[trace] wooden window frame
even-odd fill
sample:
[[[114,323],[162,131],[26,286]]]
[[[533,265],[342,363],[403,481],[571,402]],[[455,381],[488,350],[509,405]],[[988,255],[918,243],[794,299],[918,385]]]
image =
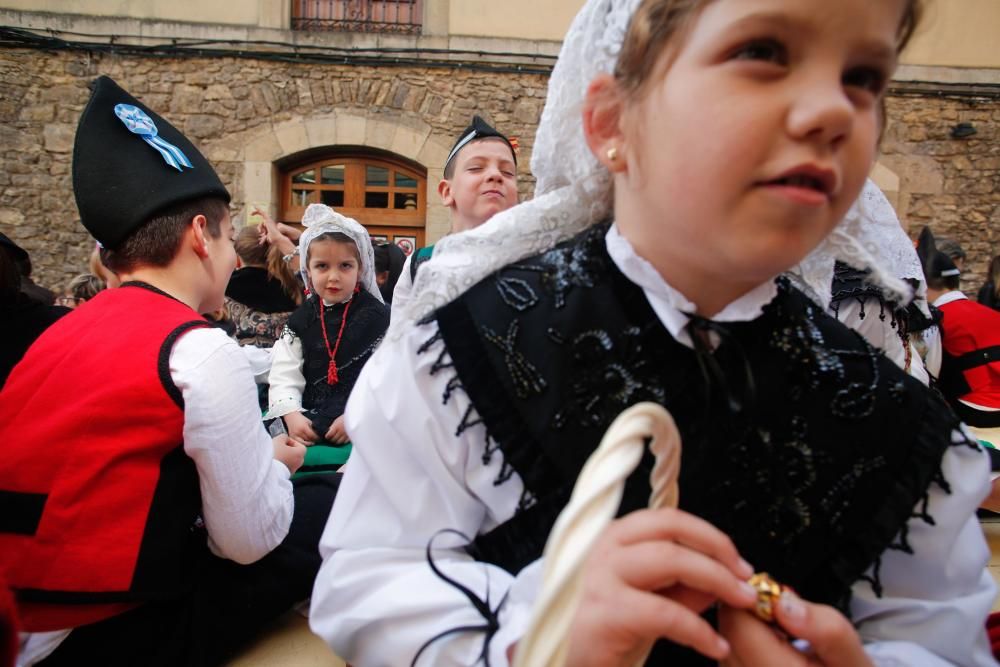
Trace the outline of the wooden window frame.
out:
[[[412,165],[385,155],[365,155],[352,152],[315,157],[281,168],[281,200],[277,219],[290,224],[300,224],[306,207],[292,205],[292,190],[308,190],[314,192],[309,203],[321,203],[321,191],[344,191],[344,205],[333,207],[337,212],[357,220],[366,227],[373,236],[384,236],[390,241],[395,241],[397,236],[415,239],[416,247],[423,246],[425,238],[427,177]],[[415,195],[416,209],[370,208],[363,206],[367,192],[387,193],[390,206],[394,205],[395,194]],[[321,169],[329,166],[344,166],[344,185],[323,185]],[[367,185],[367,170],[369,166],[389,169],[389,184],[385,186]],[[316,183],[311,184],[292,184],[294,176],[310,169],[314,171]],[[416,187],[396,186],[396,172],[416,181]]]

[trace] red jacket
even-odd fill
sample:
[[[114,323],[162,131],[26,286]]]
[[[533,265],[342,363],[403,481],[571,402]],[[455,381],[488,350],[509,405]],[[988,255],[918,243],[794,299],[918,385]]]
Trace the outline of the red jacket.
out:
[[[0,572],[15,590],[23,630],[38,631],[74,627],[114,615],[142,601],[176,596],[183,588],[191,555],[205,544],[204,534],[194,529],[201,503],[195,463],[183,453],[183,400],[170,376],[168,364],[171,348],[182,333],[207,322],[188,306],[150,287],[130,285],[103,292],[51,327],[36,342],[13,371],[0,394],[0,408],[5,416],[0,426]]]
[[[1000,312],[967,299],[961,298],[938,307],[944,315],[941,324],[943,355],[941,375],[943,392],[951,399],[960,399],[986,407],[1000,408]],[[970,424],[977,425],[973,421],[964,411],[962,415]]]

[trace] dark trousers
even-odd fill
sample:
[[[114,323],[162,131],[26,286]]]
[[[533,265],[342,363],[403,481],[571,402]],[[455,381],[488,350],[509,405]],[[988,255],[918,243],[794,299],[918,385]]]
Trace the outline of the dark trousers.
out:
[[[94,663],[105,665],[168,665],[203,666],[220,664],[257,637],[267,624],[309,596],[321,562],[318,545],[340,481],[339,473],[313,475],[294,481],[295,510],[289,533],[283,542],[264,558],[250,565],[243,565],[205,553],[198,563],[193,588],[189,594],[168,602],[147,603],[133,610],[91,625],[76,628],[51,655],[39,664],[48,667]]]

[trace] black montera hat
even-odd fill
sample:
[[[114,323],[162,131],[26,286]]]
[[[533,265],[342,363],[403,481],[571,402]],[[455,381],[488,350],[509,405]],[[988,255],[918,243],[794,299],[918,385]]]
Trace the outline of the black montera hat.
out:
[[[102,76],[94,82],[92,96],[81,116],[76,133],[73,157],[73,186],[82,224],[103,246],[114,249],[134,231],[161,210],[181,202],[201,197],[217,197],[229,203],[230,195],[210,164],[192,143],[168,122],[126,92],[108,77]]]
[[[924,273],[927,280],[958,276],[960,275],[960,271],[949,256],[937,249],[936,241],[929,227],[924,227],[918,239],[917,250],[918,257],[920,258]]]
[[[461,149],[470,142],[474,140],[492,137],[498,138],[504,141],[510,148],[515,164],[517,160],[516,155],[516,151],[510,140],[504,135],[488,124],[484,119],[477,115],[474,115],[472,122],[462,133],[456,141],[445,163],[444,168],[447,169],[448,165]]]

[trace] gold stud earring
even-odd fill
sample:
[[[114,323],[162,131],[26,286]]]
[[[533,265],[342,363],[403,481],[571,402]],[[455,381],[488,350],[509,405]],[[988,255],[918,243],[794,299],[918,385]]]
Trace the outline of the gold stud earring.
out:
[[[618,152],[616,147],[612,147],[607,150],[606,156],[609,161],[614,162],[618,159]]]

